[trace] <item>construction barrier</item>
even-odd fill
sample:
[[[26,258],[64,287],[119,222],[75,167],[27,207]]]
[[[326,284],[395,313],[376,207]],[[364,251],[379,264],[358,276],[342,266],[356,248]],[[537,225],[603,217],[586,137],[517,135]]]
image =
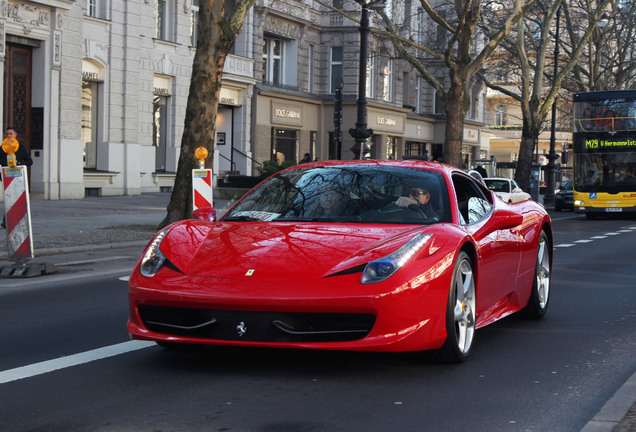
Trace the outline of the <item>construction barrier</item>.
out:
[[[208,207],[213,207],[212,171],[211,169],[192,169],[192,176],[193,198],[193,211],[199,208]]]
[[[8,254],[9,260],[22,262],[33,258],[33,246],[31,216],[28,186],[27,170],[25,166],[19,166],[15,167],[2,167],[2,172],[7,239]]]

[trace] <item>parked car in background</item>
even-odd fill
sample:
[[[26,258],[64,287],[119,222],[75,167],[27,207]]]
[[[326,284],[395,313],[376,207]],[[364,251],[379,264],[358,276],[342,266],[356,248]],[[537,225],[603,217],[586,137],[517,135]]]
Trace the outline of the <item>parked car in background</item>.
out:
[[[555,211],[561,211],[565,209],[572,211],[574,210],[573,203],[573,183],[570,179],[570,181],[563,182],[560,188],[555,195],[554,201]]]
[[[529,194],[523,191],[514,180],[505,178],[484,178],[484,184],[504,201],[509,203],[513,203],[528,200],[531,198]]]

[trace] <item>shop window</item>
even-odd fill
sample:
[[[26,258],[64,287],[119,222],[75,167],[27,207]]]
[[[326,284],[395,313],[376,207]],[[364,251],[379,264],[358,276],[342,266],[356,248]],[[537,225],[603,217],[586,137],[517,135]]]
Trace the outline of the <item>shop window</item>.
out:
[[[297,163],[299,159],[298,158],[299,131],[295,130],[287,129],[272,128],[272,159],[277,161],[279,165],[286,161]]]
[[[92,81],[83,81],[82,86],[82,100],[81,123],[81,134],[84,145],[84,151],[83,160],[85,169],[96,169],[97,165],[97,155],[98,129],[99,89],[100,83]]]
[[[395,137],[388,136],[386,142],[386,159],[393,160],[398,159],[397,153],[398,151],[398,139],[399,138]]]
[[[426,147],[426,143],[409,141],[405,145],[405,151],[406,155],[413,156],[428,156],[428,152]]]
[[[167,148],[168,140],[168,96],[163,96],[155,95],[153,101],[153,145],[155,148],[155,171],[165,171],[166,167]]]

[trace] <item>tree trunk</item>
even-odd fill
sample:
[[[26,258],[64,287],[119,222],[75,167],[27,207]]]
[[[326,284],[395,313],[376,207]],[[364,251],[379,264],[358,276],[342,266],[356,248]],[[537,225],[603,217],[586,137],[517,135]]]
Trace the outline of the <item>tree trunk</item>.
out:
[[[463,168],[462,153],[464,118],[464,101],[465,93],[463,80],[457,76],[455,72],[451,70],[451,85],[446,97],[445,106],[445,111],[447,119],[445,134],[445,142],[443,152],[443,162],[459,168]]]
[[[239,1],[235,6],[230,20],[226,20],[226,1],[201,0],[199,7],[199,35],[196,52],[194,58],[179,159],[175,181],[166,216],[159,226],[163,227],[179,220],[189,218],[192,211],[192,169],[197,168],[197,161],[194,155],[195,149],[201,146],[207,149],[209,155],[213,155],[215,130],[219,96],[225,59],[242,27],[245,15],[255,0]],[[204,163],[206,168],[212,167],[213,157],[209,156]]]
[[[531,165],[534,159],[533,153],[540,133],[539,127],[535,125],[527,125],[525,118],[523,128],[519,152],[517,162],[517,167],[515,173],[515,180],[523,191],[529,191],[529,183],[531,171]]]

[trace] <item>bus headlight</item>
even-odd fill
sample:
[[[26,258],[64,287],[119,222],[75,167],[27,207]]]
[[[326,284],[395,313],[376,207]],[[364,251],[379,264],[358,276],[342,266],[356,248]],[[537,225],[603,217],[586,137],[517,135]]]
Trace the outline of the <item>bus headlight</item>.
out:
[[[585,205],[585,202],[581,200],[575,200],[574,203],[574,205],[578,206],[582,206]]]

